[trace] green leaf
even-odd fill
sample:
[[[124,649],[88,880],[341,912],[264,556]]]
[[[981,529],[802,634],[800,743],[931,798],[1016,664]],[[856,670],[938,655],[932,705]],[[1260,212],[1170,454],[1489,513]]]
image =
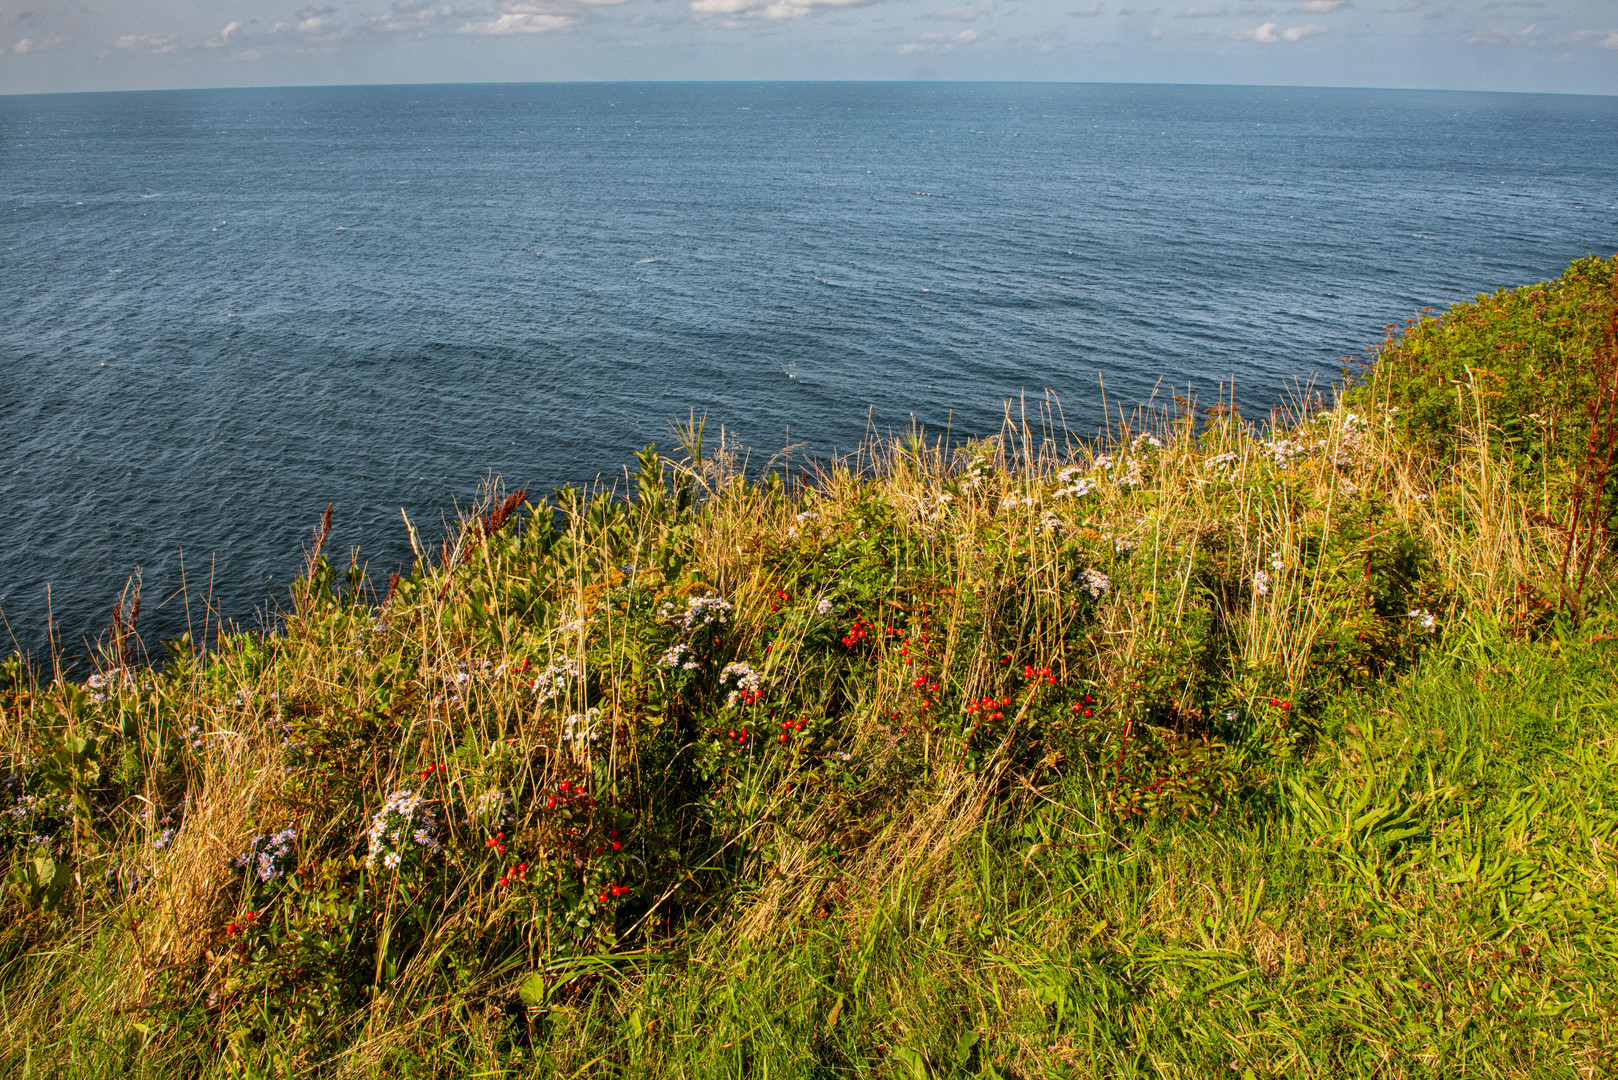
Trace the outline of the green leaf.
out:
[[[543,973],[535,972],[527,977],[519,986],[518,995],[525,1005],[535,1008],[542,1007],[548,998],[549,986]]]

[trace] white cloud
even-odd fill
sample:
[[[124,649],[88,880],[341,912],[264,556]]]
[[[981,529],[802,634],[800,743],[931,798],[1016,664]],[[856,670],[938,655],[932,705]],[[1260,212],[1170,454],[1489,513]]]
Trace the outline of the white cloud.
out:
[[[728,15],[745,15],[770,19],[803,18],[818,8],[838,8],[862,6],[876,0],[692,0],[688,9],[699,15],[723,14]],[[729,28],[736,28],[743,24],[736,20],[728,20],[723,24]]]
[[[951,8],[932,14],[930,18],[947,21],[972,22],[985,15],[992,14],[995,10],[995,3],[989,2],[978,6],[966,5]]]
[[[1347,5],[1348,0],[1303,0],[1299,4],[1297,10],[1310,13],[1323,14],[1334,12]]]
[[[932,33],[923,34],[919,40],[901,45],[898,50],[902,55],[920,52],[934,53],[948,51],[959,45],[969,44],[979,38],[979,33],[974,29],[967,29],[954,34]]]
[[[382,33],[399,33],[425,29],[440,19],[453,15],[454,9],[448,4],[436,7],[425,3],[408,1],[394,3],[388,14],[372,16],[368,21],[369,28]]]
[[[1265,43],[1297,42],[1304,38],[1325,32],[1327,27],[1317,24],[1298,26],[1281,29],[1278,23],[1271,21],[1254,28],[1236,31],[1231,37]]]
[[[12,52],[16,54],[25,54],[29,52],[33,45],[32,41],[27,38],[22,38],[16,42],[12,48]]]
[[[117,40],[117,47],[121,49],[136,50],[157,54],[169,53],[175,49],[175,39],[171,36],[141,35],[124,35]]]
[[[1499,47],[1522,46],[1532,46],[1542,33],[1536,25],[1530,25],[1520,30],[1514,30],[1503,27],[1496,27],[1470,35],[1467,39],[1468,43]]]
[[[226,24],[214,38],[209,39],[203,43],[206,48],[218,48],[232,43],[232,39],[238,35],[243,25],[238,21],[233,20]]]
[[[1200,8],[1193,5],[1181,12],[1175,17],[1186,19],[1220,17],[1226,15],[1226,8],[1222,5],[1218,7]]]
[[[1568,39],[1571,44],[1582,44],[1594,40],[1597,47],[1614,50],[1618,50],[1618,30],[1585,29],[1576,32]]]
[[[577,20],[569,15],[559,14],[533,3],[518,2],[504,4],[502,13],[495,18],[481,21],[469,21],[459,28],[460,33],[498,36],[542,33],[563,29],[575,24]]]

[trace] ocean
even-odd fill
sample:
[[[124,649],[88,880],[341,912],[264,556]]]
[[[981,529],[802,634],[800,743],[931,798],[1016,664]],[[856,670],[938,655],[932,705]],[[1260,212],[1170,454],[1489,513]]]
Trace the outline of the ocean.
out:
[[[1486,291],[1556,276],[1574,257],[1618,251],[1618,98],[1314,89],[1060,84],[619,83],[312,88],[0,97],[0,654],[18,647],[44,660],[51,638],[67,656],[86,653],[128,576],[140,570],[147,646],[222,617],[252,627],[283,601],[311,529],[331,502],[335,558],[354,548],[381,578],[410,558],[401,509],[430,536],[493,475],[537,498],[556,486],[619,478],[631,454],[695,412],[763,465],[791,443],[794,462],[822,459],[913,423],[954,440],[998,430],[1007,400],[1058,395],[1069,428],[1088,434],[1114,409],[1189,390],[1211,402],[1223,391],[1260,418],[1297,384],[1330,383],[1392,324]]]

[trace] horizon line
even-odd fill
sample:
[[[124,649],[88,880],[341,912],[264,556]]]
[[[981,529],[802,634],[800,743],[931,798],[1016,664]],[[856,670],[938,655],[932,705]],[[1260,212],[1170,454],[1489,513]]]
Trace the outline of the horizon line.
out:
[[[1374,92],[1614,99],[1618,93],[1535,90],[1488,90],[1461,88],[1360,85],[1221,82],[1168,82],[1119,80],[1005,79],[912,79],[890,78],[843,79],[793,79],[739,78],[731,79],[563,79],[541,80],[453,80],[410,82],[273,83],[250,85],[187,86],[129,89],[44,91],[0,91],[0,98],[199,93],[292,90],[412,88],[574,86],[823,85],[1067,86],[1277,90],[1363,91]]]

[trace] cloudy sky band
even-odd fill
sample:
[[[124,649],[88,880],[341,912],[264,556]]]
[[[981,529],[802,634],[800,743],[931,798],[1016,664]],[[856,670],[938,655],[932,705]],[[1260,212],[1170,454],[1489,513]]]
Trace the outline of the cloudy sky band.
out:
[[[323,83],[672,78],[991,78],[1166,82],[1182,81],[1618,93],[1618,3],[1601,0],[1204,0],[1190,3],[1144,4],[1128,0],[555,0],[328,0],[282,5],[241,0],[79,0],[65,4],[0,0],[0,92]]]

